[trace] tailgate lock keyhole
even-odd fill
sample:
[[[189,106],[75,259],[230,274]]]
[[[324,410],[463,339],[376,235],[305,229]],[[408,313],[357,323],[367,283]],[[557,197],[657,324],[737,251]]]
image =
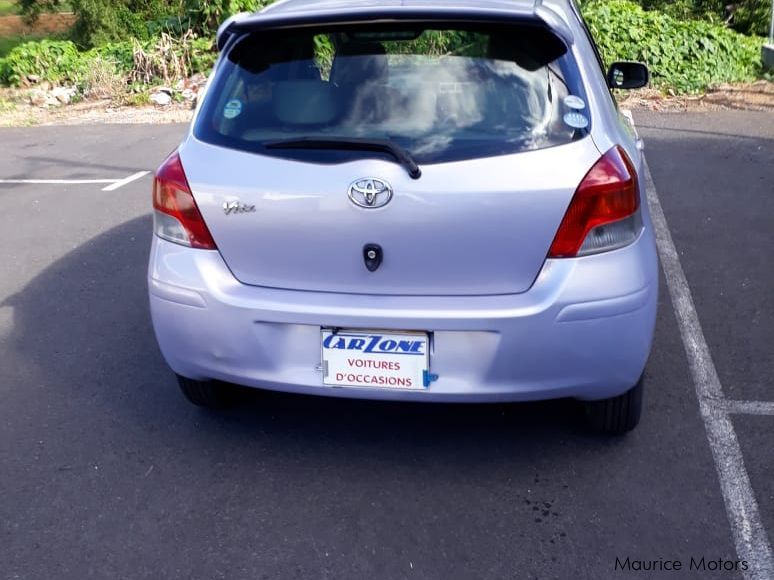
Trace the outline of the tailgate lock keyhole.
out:
[[[381,265],[383,258],[383,249],[377,244],[366,244],[363,249],[363,255],[366,267],[371,272],[376,271]]]

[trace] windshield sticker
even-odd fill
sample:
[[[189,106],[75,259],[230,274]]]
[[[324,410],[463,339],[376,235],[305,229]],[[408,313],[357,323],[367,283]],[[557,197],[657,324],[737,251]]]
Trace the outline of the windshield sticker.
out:
[[[232,99],[226,103],[223,112],[223,116],[227,119],[233,119],[240,115],[242,110],[242,102],[237,99]]]
[[[585,104],[584,100],[577,96],[573,95],[569,95],[564,98],[564,102],[565,106],[571,109],[580,110],[585,109]]]
[[[573,128],[579,129],[583,129],[588,127],[589,123],[588,119],[582,114],[577,112],[572,112],[564,115],[563,119],[565,124]]]

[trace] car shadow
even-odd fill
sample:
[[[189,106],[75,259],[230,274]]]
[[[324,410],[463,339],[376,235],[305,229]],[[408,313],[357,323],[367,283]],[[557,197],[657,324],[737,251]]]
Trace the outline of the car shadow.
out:
[[[210,412],[193,407],[184,400],[157,347],[150,322],[145,276],[151,227],[149,215],[128,222],[88,241],[46,269],[20,292],[3,302],[0,307],[12,307],[13,326],[6,342],[22,376],[34,377],[52,404],[66,405],[76,416],[72,421],[98,423],[106,418],[132,428],[133,432],[164,430],[165,436],[194,437],[215,445],[217,440],[248,443],[259,439],[265,444],[329,454],[343,454],[366,447],[386,453],[416,457],[427,452],[453,463],[462,456],[497,462],[502,455],[564,453],[567,439],[598,448],[624,441],[588,435],[574,402],[565,400],[519,404],[432,404],[361,401],[244,390],[239,407],[220,412]]]

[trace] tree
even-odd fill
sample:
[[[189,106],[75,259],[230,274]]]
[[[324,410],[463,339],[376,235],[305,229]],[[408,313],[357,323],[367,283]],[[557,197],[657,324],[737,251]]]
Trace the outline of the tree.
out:
[[[84,48],[131,37],[145,38],[149,36],[147,23],[177,15],[184,9],[182,0],[68,0],[76,17],[76,22],[71,32],[71,38],[79,45]],[[64,0],[17,0],[20,13],[30,23],[34,22],[41,13],[59,10]]]
[[[681,19],[695,18],[727,23],[730,27],[739,32],[747,34],[767,35],[771,12],[771,0],[634,0],[647,10],[657,9]]]
[[[27,24],[34,24],[35,22],[42,13],[58,11],[58,10],[63,4],[62,0],[17,0],[17,5],[20,13],[23,17]]]

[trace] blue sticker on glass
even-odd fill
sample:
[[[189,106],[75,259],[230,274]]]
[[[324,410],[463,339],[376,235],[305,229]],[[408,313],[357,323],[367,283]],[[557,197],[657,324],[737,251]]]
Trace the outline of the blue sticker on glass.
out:
[[[242,110],[242,102],[237,99],[232,99],[226,103],[223,112],[223,116],[227,119],[233,119],[240,115]]]
[[[581,110],[585,108],[585,102],[580,97],[573,95],[569,95],[564,98],[563,102],[568,108],[577,110]]]
[[[579,129],[583,129],[588,127],[589,123],[588,119],[583,114],[576,112],[571,112],[564,115],[563,119],[565,124],[573,128]]]

